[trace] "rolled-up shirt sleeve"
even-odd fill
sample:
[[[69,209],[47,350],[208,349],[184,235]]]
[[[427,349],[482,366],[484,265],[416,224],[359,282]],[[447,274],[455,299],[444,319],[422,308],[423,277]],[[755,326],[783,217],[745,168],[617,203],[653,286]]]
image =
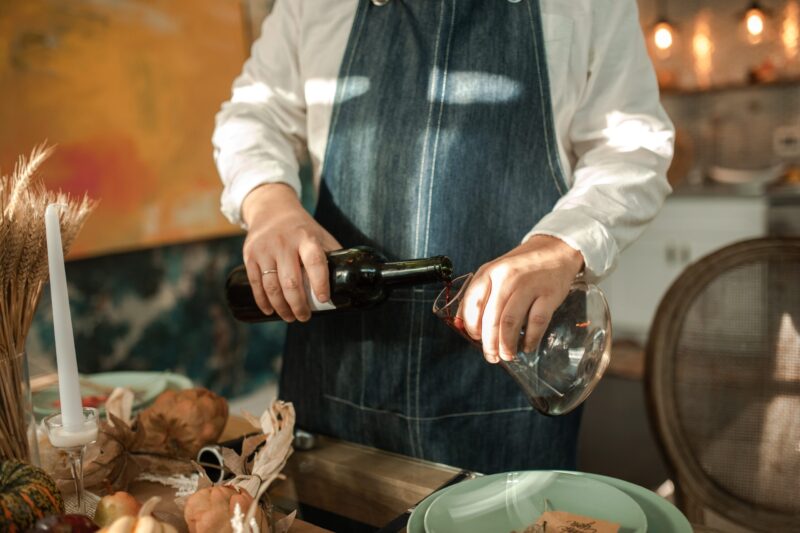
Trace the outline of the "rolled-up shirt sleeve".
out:
[[[298,39],[300,34],[295,2],[291,0],[279,0],[263,24],[261,36],[252,46],[251,55],[244,65],[242,72],[234,82],[231,99],[224,103],[216,118],[216,125],[212,139],[215,161],[224,185],[221,201],[221,211],[231,222],[244,226],[241,214],[241,206],[247,194],[260,185],[268,183],[286,183],[300,193],[299,167],[295,150],[296,142],[305,142],[306,135],[305,106],[298,56]]]
[[[526,237],[542,234],[556,237],[583,253],[587,278],[599,279],[611,272],[621,251],[637,238],[658,212],[671,189],[665,176],[673,155],[674,129],[660,103],[657,82],[645,45],[634,0],[600,0],[592,3],[592,41],[586,86],[569,130],[569,139],[577,159],[569,190],[557,203],[552,212],[543,218]]]

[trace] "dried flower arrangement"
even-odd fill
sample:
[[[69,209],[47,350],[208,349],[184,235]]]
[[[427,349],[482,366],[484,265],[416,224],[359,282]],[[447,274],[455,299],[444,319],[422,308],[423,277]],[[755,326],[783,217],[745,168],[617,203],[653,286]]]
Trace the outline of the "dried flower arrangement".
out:
[[[177,503],[184,504],[184,517],[191,533],[275,533],[288,531],[294,519],[294,512],[271,527],[263,508],[262,498],[271,484],[278,478],[293,450],[292,445],[294,436],[295,414],[293,404],[277,400],[262,414],[260,421],[248,416],[250,423],[262,429],[262,434],[249,437],[243,441],[241,455],[223,447],[224,468],[236,475],[233,479],[222,485],[213,485],[207,477],[201,477],[197,492]]]
[[[34,149],[29,158],[20,157],[11,176],[0,176],[0,434],[7,438],[0,439],[0,459],[16,459],[24,461],[28,460],[28,445],[26,427],[23,382],[24,371],[22,358],[18,357],[23,351],[25,342],[43,286],[48,277],[47,252],[44,218],[46,206],[52,203],[64,204],[65,208],[61,210],[61,231],[65,256],[94,204],[86,197],[76,199],[60,192],[48,191],[40,182],[32,180],[36,171],[52,152],[52,148],[41,146]]]
[[[203,446],[216,441],[223,429],[228,416],[228,406],[225,400],[207,389],[196,388],[182,391],[169,390],[162,393],[150,407],[141,412],[137,420],[145,434],[143,449],[172,456],[194,458]]]
[[[201,447],[207,444],[217,442],[227,420],[228,408],[225,399],[205,389],[197,388],[178,391],[167,391],[161,394],[152,405],[133,417],[131,411],[133,393],[127,389],[114,389],[106,403],[106,419],[100,422],[97,442],[88,448],[84,461],[84,482],[87,489],[100,493],[127,490],[131,482],[143,473],[154,475],[188,474],[194,471],[193,460]],[[62,492],[69,493],[74,491],[70,469],[64,456],[44,439],[40,443],[43,465],[53,476]],[[180,440],[175,440],[175,435],[180,435]]]

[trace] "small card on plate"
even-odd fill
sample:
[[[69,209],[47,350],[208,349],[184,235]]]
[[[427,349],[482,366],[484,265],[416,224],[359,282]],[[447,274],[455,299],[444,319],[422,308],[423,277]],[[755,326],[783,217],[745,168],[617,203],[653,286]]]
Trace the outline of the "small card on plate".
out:
[[[542,514],[534,525],[527,529],[522,533],[618,533],[619,529],[619,524],[562,511],[547,511]]]

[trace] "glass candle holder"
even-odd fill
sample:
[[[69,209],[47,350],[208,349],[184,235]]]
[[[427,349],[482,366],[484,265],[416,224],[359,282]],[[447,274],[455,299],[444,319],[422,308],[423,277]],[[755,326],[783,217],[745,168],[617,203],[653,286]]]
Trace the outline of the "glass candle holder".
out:
[[[78,510],[79,514],[85,514],[86,510],[83,482],[83,458],[87,446],[97,440],[98,430],[98,411],[94,408],[83,408],[83,420],[80,426],[74,427],[65,427],[62,422],[61,412],[46,417],[43,421],[49,440],[53,447],[63,451],[67,457],[74,483]]]

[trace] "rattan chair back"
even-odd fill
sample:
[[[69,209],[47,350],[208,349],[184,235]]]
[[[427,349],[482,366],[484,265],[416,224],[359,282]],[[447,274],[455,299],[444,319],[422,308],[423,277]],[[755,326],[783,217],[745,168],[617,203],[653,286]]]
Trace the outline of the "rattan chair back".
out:
[[[759,532],[800,532],[800,334],[800,238],[766,238],[742,242],[724,248],[690,265],[673,284],[661,302],[651,329],[647,348],[646,381],[651,418],[675,480],[679,505],[692,521],[702,523],[704,507],[736,523]]]

